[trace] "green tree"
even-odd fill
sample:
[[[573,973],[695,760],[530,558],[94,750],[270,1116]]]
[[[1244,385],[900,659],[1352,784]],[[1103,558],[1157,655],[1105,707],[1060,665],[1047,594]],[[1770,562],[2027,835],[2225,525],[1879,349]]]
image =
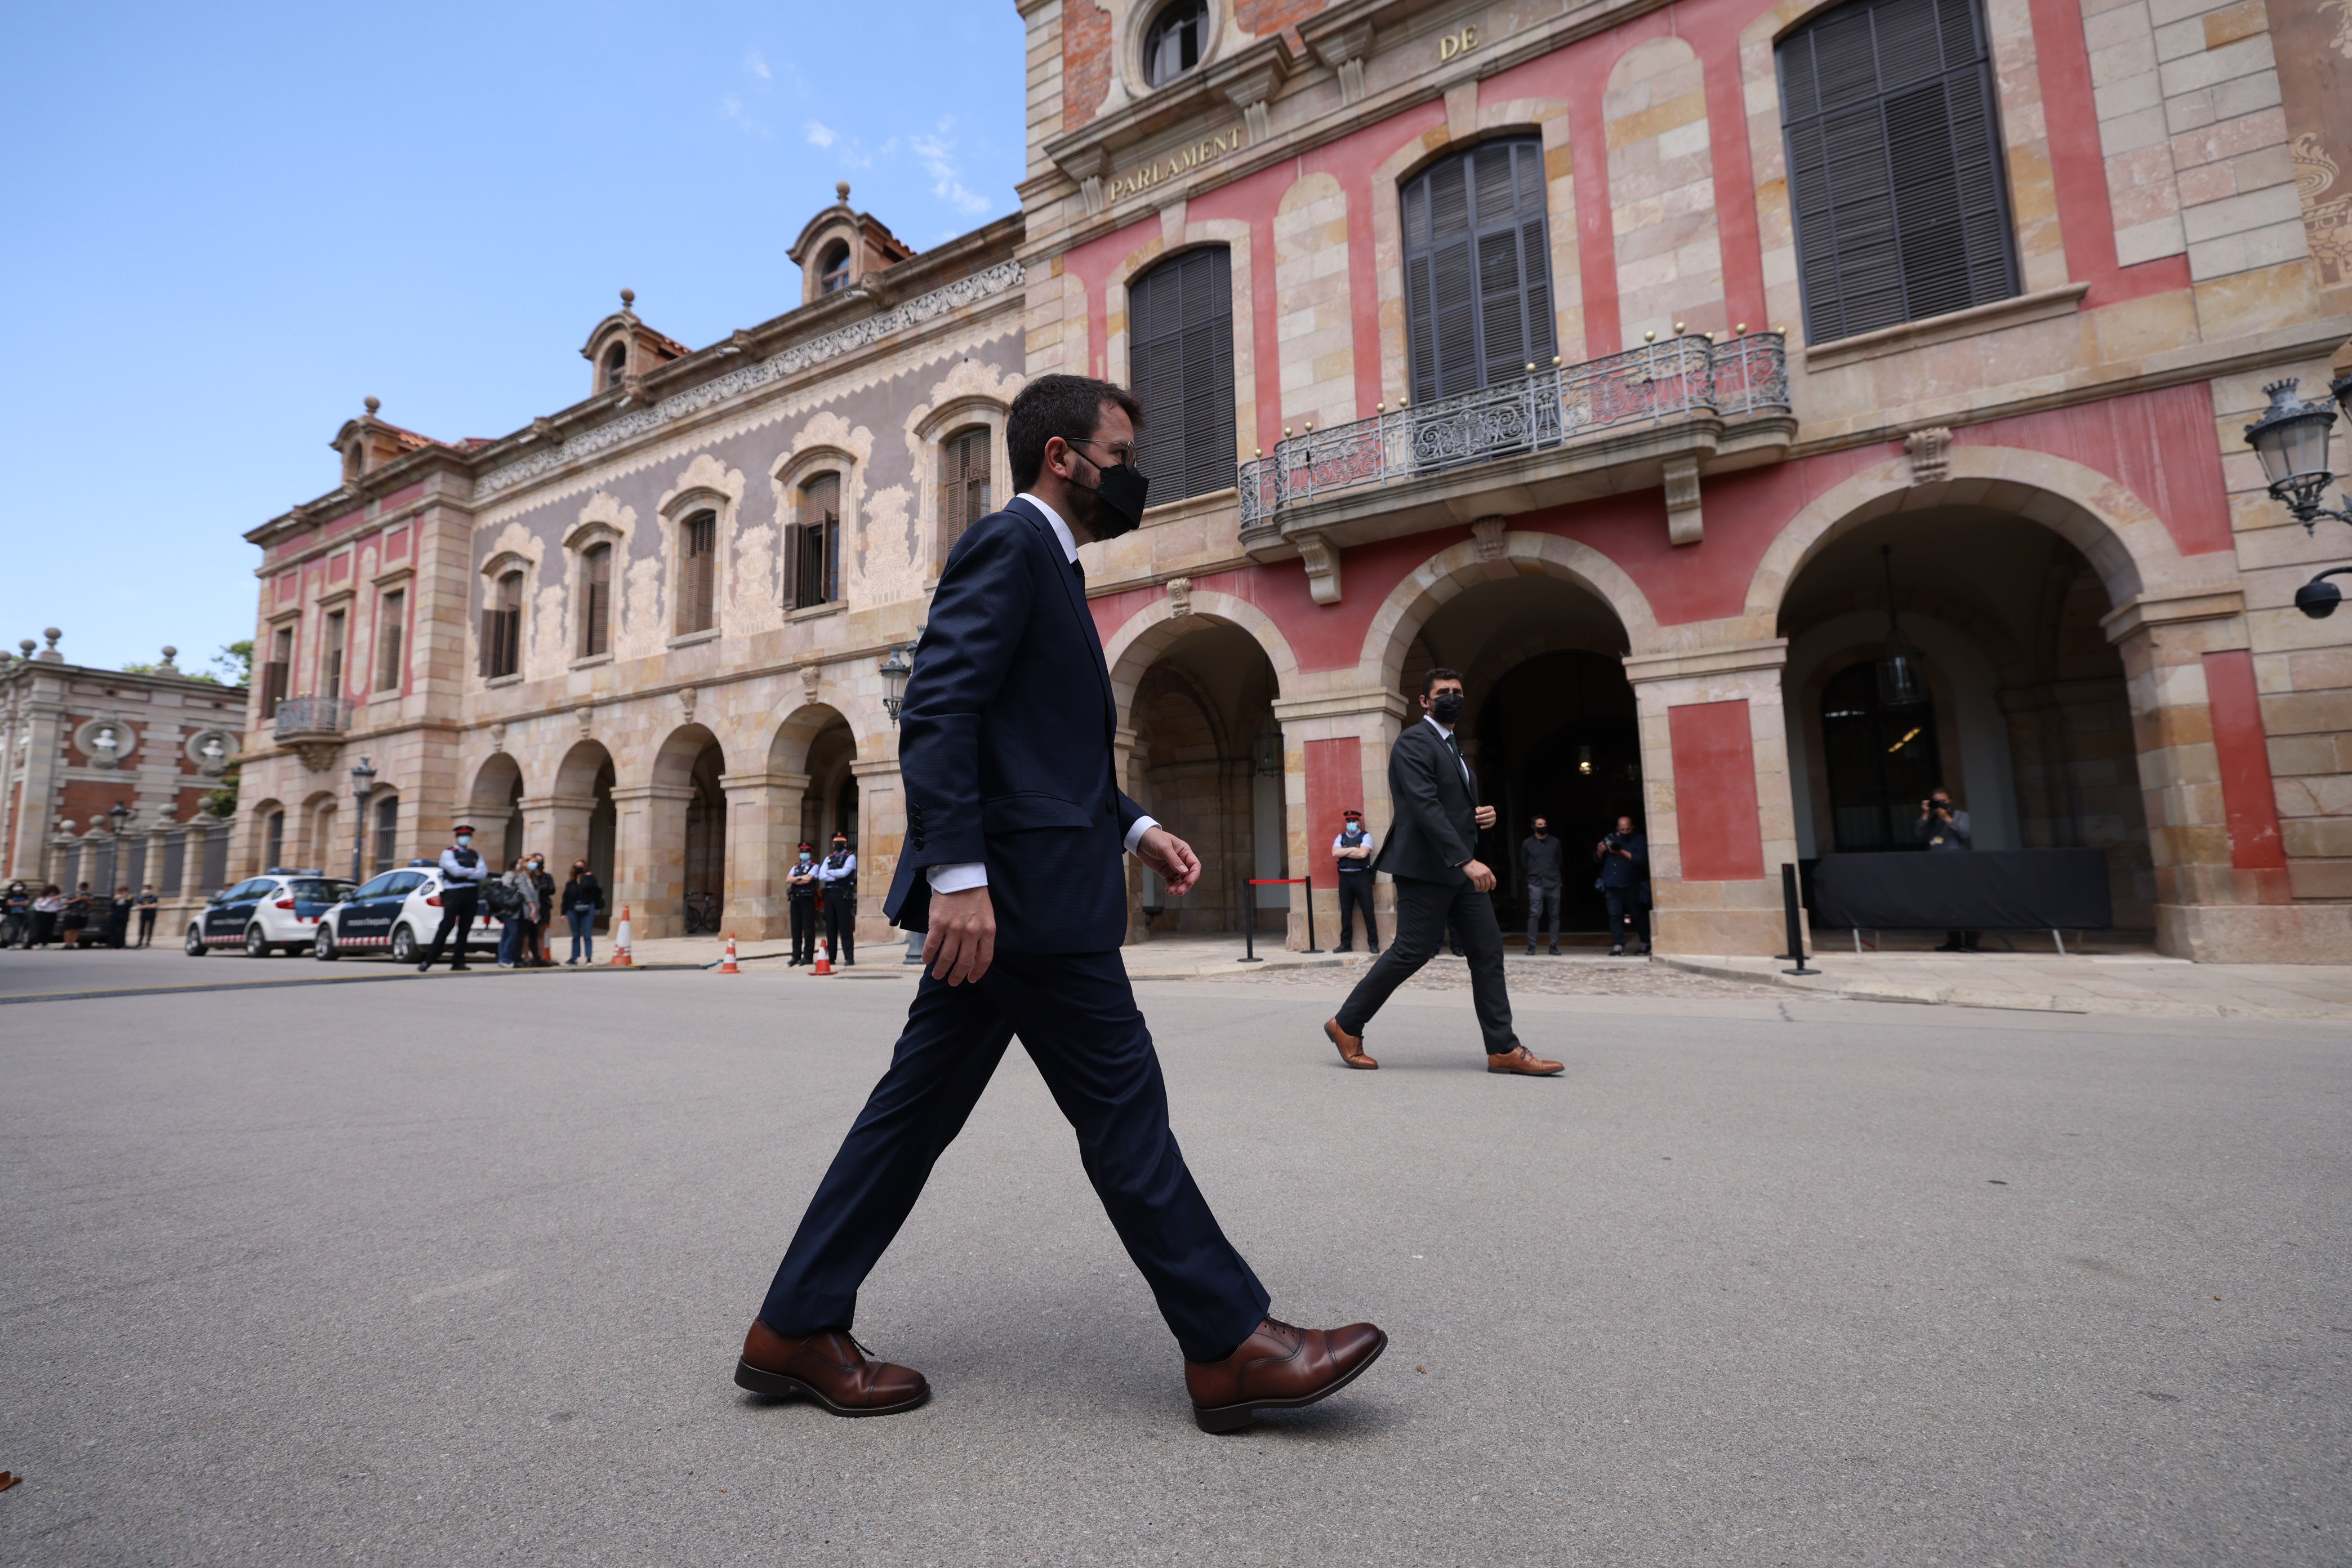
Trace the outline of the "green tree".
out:
[[[214,661],[215,668],[219,673],[218,677],[207,675],[199,679],[225,679],[228,683],[240,686],[249,685],[251,680],[255,645],[253,639],[247,638],[232,642],[223,647]]]

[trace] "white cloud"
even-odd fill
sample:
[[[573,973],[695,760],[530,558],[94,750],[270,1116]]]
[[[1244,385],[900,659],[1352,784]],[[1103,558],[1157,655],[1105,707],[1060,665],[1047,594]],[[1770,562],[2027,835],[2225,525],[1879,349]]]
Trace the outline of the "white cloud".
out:
[[[934,194],[968,216],[985,213],[994,205],[989,198],[967,188],[960,179],[961,172],[954,156],[957,146],[950,133],[952,121],[941,120],[936,134],[908,136],[907,148],[921,162],[932,180]]]
[[[819,121],[812,120],[805,124],[805,136],[808,143],[822,149],[834,147],[838,139],[837,133],[830,128]]]
[[[764,81],[772,79],[772,73],[759,50],[753,49],[748,54],[744,62],[745,68],[751,74]]]
[[[741,100],[732,95],[725,95],[720,101],[721,115],[746,133],[764,139],[772,137],[772,132],[766,125],[747,112]]]

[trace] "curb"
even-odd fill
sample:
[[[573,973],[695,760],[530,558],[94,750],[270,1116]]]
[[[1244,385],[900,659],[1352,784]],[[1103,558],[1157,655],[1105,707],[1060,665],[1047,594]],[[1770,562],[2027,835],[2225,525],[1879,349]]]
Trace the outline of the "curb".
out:
[[[1797,992],[1824,998],[2084,1016],[2126,1016],[2298,1022],[2343,1022],[2352,1017],[2352,1010],[2242,1004],[2204,1004],[2084,994],[2070,995],[1985,990],[1961,986],[1908,985],[1888,981],[1865,980],[1842,982],[1757,972],[1706,960],[1654,955],[1651,962],[1682,972]]]

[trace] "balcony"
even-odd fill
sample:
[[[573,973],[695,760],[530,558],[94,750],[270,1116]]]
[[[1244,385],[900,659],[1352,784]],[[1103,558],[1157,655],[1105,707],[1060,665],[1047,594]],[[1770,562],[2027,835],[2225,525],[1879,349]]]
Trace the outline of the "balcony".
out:
[[[1336,600],[1320,581],[1334,548],[1615,493],[1666,486],[1670,531],[1677,543],[1699,537],[1697,476],[1781,460],[1794,436],[1783,337],[1761,331],[1717,342],[1689,333],[1580,364],[1538,368],[1511,381],[1340,426],[1285,437],[1272,454],[1241,467],[1240,542],[1261,561],[1307,555],[1320,600]]]
[[[350,728],[353,709],[351,699],[309,696],[285,700],[278,704],[272,721],[276,743],[296,749],[310,771],[321,771],[333,765],[342,738]]]

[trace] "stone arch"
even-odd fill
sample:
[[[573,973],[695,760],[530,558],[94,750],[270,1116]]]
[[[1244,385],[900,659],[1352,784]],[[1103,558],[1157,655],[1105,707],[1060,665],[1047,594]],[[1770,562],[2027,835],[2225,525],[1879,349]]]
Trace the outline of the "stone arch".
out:
[[[1594,595],[1616,615],[1633,655],[1662,650],[1664,640],[1646,597],[1622,567],[1590,545],[1548,533],[1511,531],[1502,536],[1500,552],[1489,556],[1479,540],[1465,540],[1434,554],[1402,579],[1373,616],[1360,653],[1359,668],[1380,669],[1380,682],[1387,690],[1399,688],[1409,651],[1423,626],[1449,599],[1477,584],[1528,574],[1558,578]]]
[[[527,788],[517,758],[502,749],[488,754],[476,771],[462,817],[477,828],[475,847],[503,871],[509,858],[522,848],[518,840],[521,820],[520,802]]]
[[[847,711],[825,702],[809,702],[793,709],[779,722],[771,738],[767,754],[770,771],[792,773],[805,773],[811,749],[819,735],[836,723],[848,727],[858,756],[869,754],[868,739]]]
[[[2123,484],[2091,468],[2054,455],[2012,447],[1958,446],[1951,448],[1947,478],[1926,484],[1913,484],[1907,458],[1896,458],[1862,470],[1828,490],[1789,520],[1762,556],[1750,581],[1744,612],[1750,637],[1773,637],[1782,599],[1800,572],[1832,542],[1858,526],[1893,512],[1974,504],[2012,512],[2050,528],[2079,550],[2105,585],[2112,607],[2120,608],[2146,593],[2225,588],[2234,584],[2234,560],[2227,552],[2190,559],[2181,555],[2167,526],[2151,506]]]
[[[1246,632],[1265,654],[1276,672],[1278,690],[1286,696],[1296,689],[1299,669],[1296,655],[1277,624],[1252,601],[1213,590],[1192,590],[1186,595],[1188,613],[1178,615],[1175,599],[1166,595],[1156,598],[1119,626],[1106,643],[1105,655],[1111,677],[1115,708],[1122,725],[1131,725],[1136,688],[1151,665],[1181,637],[1204,624],[1227,624]]]

